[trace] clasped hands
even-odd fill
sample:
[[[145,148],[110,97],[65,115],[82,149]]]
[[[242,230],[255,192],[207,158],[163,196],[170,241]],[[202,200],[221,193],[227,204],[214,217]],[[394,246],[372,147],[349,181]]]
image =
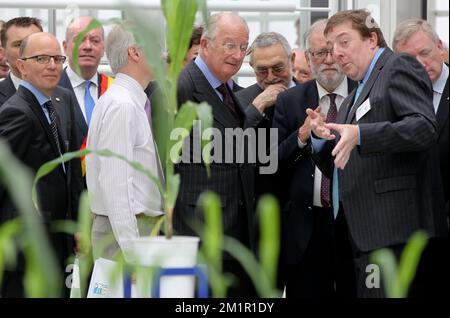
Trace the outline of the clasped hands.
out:
[[[351,152],[358,142],[358,125],[344,124],[326,123],[326,116],[320,112],[320,106],[314,110],[309,107],[306,111],[308,117],[307,119],[311,127],[311,130],[317,137],[328,140],[333,140],[337,137],[333,132],[339,133],[340,139],[332,151],[332,156],[335,156],[334,163],[337,168],[343,170],[348,162]]]

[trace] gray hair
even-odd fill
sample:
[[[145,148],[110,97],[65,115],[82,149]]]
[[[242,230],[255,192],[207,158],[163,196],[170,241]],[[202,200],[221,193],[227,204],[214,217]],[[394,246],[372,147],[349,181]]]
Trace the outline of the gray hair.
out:
[[[438,42],[440,39],[438,35],[432,26],[427,21],[419,19],[409,19],[400,23],[397,27],[394,34],[392,47],[395,51],[397,45],[401,42],[406,41],[414,35],[417,31],[422,31],[430,37],[434,42]]]
[[[250,54],[250,59],[253,63],[253,55],[254,49],[259,48],[269,47],[277,44],[281,44],[285,52],[287,57],[290,58],[291,54],[291,48],[289,44],[284,36],[276,32],[264,32],[257,36],[257,37],[254,41],[249,49],[248,54]]]
[[[106,39],[106,54],[111,68],[114,74],[117,74],[120,69],[127,65],[128,61],[128,50],[130,47],[137,46],[136,41],[134,36],[131,32],[125,31],[121,26],[115,26],[108,35]]]
[[[240,23],[246,27],[248,33],[249,33],[249,29],[247,23],[242,17],[237,14],[233,12],[222,12],[211,15],[209,18],[207,27],[205,28],[202,36],[214,41],[217,34],[218,25],[221,19],[225,17],[232,17],[240,21]]]
[[[320,19],[312,24],[307,30],[304,37],[305,39],[305,43],[306,51],[309,52],[311,46],[310,42],[310,38],[313,32],[318,28],[324,26],[326,26],[327,22],[327,19]]]

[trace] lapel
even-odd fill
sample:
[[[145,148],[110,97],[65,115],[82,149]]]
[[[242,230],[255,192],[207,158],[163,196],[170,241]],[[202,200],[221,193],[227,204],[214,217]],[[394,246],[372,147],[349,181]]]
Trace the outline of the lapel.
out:
[[[69,138],[67,132],[69,128],[65,116],[61,115],[67,111],[68,111],[69,106],[64,102],[62,95],[58,94],[60,93],[56,89],[51,98],[53,104],[55,108],[58,131],[60,142],[64,144],[63,151],[68,151]],[[62,109],[66,107],[67,109]]]
[[[206,78],[196,64],[192,61],[187,67],[187,70],[190,74],[195,88],[193,95],[198,102],[205,102],[211,105],[214,119],[216,121],[226,128],[232,128],[241,126],[238,121],[228,110],[219,97],[209,83]],[[230,92],[232,97],[235,102],[236,106],[238,112],[243,113],[243,109],[239,102],[232,92]]]
[[[27,105],[35,115],[39,121],[55,155],[55,158],[59,157],[59,154],[57,146],[52,134],[50,126],[46,117],[39,103],[35,97],[32,92],[31,92],[23,86],[19,86],[17,93],[27,102]],[[60,145],[61,149],[66,149],[61,145]],[[62,137],[59,135],[60,139]],[[60,130],[60,127],[57,128]]]
[[[11,76],[9,73],[8,75],[0,84],[1,84],[0,95],[1,93],[4,97],[4,99],[5,101],[11,97],[16,91],[16,90],[12,81]]]
[[[348,124],[352,122],[358,108],[367,98],[370,92],[380,73],[386,63],[388,59],[393,53],[390,49],[386,47],[384,51],[379,58],[369,78],[365,84],[364,87],[359,96],[358,99],[351,108],[349,115],[347,117],[345,122]],[[351,100],[353,100],[355,91],[352,95],[353,95]]]
[[[445,126],[445,124],[449,119],[449,84],[448,77],[446,83],[446,84],[439,104],[437,113],[436,114],[437,123],[438,127],[438,135],[441,135]]]
[[[97,71],[97,76],[98,82],[97,80],[98,85],[97,89],[98,93],[98,98],[100,98],[101,94],[101,82],[102,78],[100,73],[98,72]]]
[[[74,101],[78,104],[74,108],[74,119],[80,131],[82,136],[86,136],[88,131],[88,127],[85,119],[82,112],[74,91],[72,85],[68,76],[66,72],[66,68],[62,73],[59,85],[66,88],[70,90]]]

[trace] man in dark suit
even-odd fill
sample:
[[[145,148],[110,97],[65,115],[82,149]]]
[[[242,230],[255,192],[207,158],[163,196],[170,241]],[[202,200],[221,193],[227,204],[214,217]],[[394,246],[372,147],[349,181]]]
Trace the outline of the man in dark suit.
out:
[[[225,129],[230,128],[243,128],[245,118],[244,109],[238,101],[231,89],[232,77],[239,69],[243,61],[248,44],[248,27],[243,19],[232,13],[220,13],[211,16],[209,20],[209,28],[201,38],[201,47],[199,57],[187,65],[180,75],[178,86],[178,101],[180,105],[189,100],[196,102],[206,102],[212,106],[213,120],[213,126],[220,131],[224,147],[231,146],[235,154],[241,140],[234,141],[226,138]],[[211,163],[211,176],[208,177],[206,169],[203,163],[182,162],[176,166],[176,171],[181,175],[181,183],[177,202],[174,214],[174,227],[177,232],[183,234],[195,234],[191,226],[197,224],[203,219],[202,213],[196,212],[196,205],[200,194],[207,190],[212,190],[220,196],[223,215],[223,224],[224,234],[238,240],[248,248],[252,242],[254,191],[254,165],[238,162],[234,157],[232,163],[225,163],[225,152],[220,161]],[[245,272],[238,262],[229,255],[224,253],[224,272],[230,272],[236,276],[228,295],[233,297],[244,296],[251,296],[251,285]],[[193,153],[187,154],[187,158],[191,159],[195,153],[195,149]],[[185,150],[182,156],[186,156]]]
[[[411,19],[402,22],[398,25],[394,35],[393,43],[393,47],[396,52],[401,52],[410,54],[416,57],[426,70],[433,85],[433,104],[437,122],[438,144],[441,173],[445,198],[447,217],[449,213],[449,191],[448,187],[449,171],[449,84],[448,80],[449,76],[449,68],[444,62],[444,47],[442,42],[433,28],[427,21],[415,19]],[[439,297],[448,293],[446,288],[449,284],[449,275],[446,273],[449,266],[448,247],[448,239],[441,239],[433,238],[428,244],[423,254],[414,285],[410,295],[414,296]],[[416,285],[423,285],[427,287],[422,289],[426,294],[414,294]],[[422,269],[427,267],[430,271],[427,276],[423,275]]]
[[[35,173],[42,164],[61,156],[70,146],[67,134],[70,130],[67,126],[70,122],[66,112],[57,113],[55,109],[63,107],[67,100],[71,98],[70,92],[61,88],[57,93],[55,89],[59,80],[65,58],[61,53],[58,41],[52,34],[37,32],[24,39],[20,48],[20,57],[17,61],[17,66],[21,73],[23,79],[17,91],[2,107],[0,111],[0,138],[5,139],[9,145],[14,155]],[[51,232],[50,226],[55,221],[71,218],[71,199],[69,178],[72,172],[69,164],[62,164],[41,180],[38,186],[38,201],[43,223],[48,230],[50,239],[63,273],[65,261],[72,251],[69,245],[68,238],[62,234]],[[13,269],[6,272],[1,292],[3,297],[23,297],[23,277],[25,266],[23,258],[19,257],[18,265]],[[5,191],[0,189],[0,213],[2,223],[18,216],[15,206]]]
[[[0,82],[0,107],[15,93],[21,80],[21,75],[16,65],[16,62],[19,57],[19,48],[22,41],[30,34],[43,31],[40,20],[33,17],[17,17],[6,22],[1,32],[1,41],[5,54],[6,60],[10,67],[10,71],[8,75],[4,80]]]
[[[63,48],[68,58],[69,64],[64,70],[60,80],[59,85],[68,89],[73,93],[76,98],[78,105],[75,110],[75,121],[78,128],[78,133],[82,138],[79,145],[84,141],[88,131],[88,127],[94,106],[98,99],[106,90],[112,82],[112,78],[98,72],[98,68],[102,57],[104,54],[104,31],[102,27],[93,29],[86,34],[78,49],[78,64],[81,74],[77,74],[73,56],[75,43],[78,35],[85,30],[92,21],[92,17],[83,16],[73,20],[67,27]]]
[[[0,109],[7,100],[17,92],[22,76],[15,63],[19,58],[19,48],[23,40],[28,36],[34,33],[42,32],[42,28],[40,20],[33,17],[17,17],[6,22],[1,33],[1,37],[8,63],[11,66],[9,75],[0,83]],[[51,100],[59,107],[54,107],[62,126],[60,132],[63,138],[64,151],[74,151],[78,150],[83,138],[72,122],[74,121],[77,102],[74,96],[66,96],[71,92],[59,86],[54,89],[54,94]],[[76,220],[78,208],[79,196],[82,190],[81,173],[81,167],[77,167],[80,161],[79,159],[74,159],[67,163],[68,169],[72,172],[67,175],[71,177],[67,180],[71,186],[71,209],[73,212],[72,218]]]
[[[250,64],[254,70],[257,83],[236,93],[236,95],[240,103],[245,106],[246,119],[249,126],[256,129],[256,144],[257,153],[260,151],[269,151],[270,135],[275,108],[274,107],[277,96],[288,88],[295,87],[297,81],[293,78],[292,71],[292,65],[295,55],[291,53],[291,49],[289,44],[285,38],[280,34],[275,32],[267,32],[259,35],[254,41],[249,49],[250,59]],[[276,178],[273,174],[264,174],[264,170],[263,172],[256,173],[255,182],[255,192],[256,204],[262,195],[269,193],[276,194],[278,188],[276,185]],[[258,140],[263,131],[265,135],[265,149],[261,150],[257,148],[259,144]],[[258,166],[265,165],[258,162]]]
[[[442,42],[432,27],[427,21],[412,19],[403,22],[398,26],[395,32],[393,42],[393,47],[396,52],[408,53],[416,57],[423,66],[427,72],[433,85],[433,102],[438,128],[438,140],[440,159],[441,174],[444,188],[447,212],[448,214],[449,194],[448,184],[449,174],[449,88],[448,84],[449,70],[448,66],[444,62],[443,54],[444,52],[444,47]]]
[[[279,95],[276,103],[273,127],[278,129],[279,148],[280,182],[281,192],[285,194],[283,209],[283,237],[284,263],[283,270],[286,282],[286,298],[328,298],[334,295],[333,250],[333,220],[329,202],[320,199],[329,193],[329,183],[314,164],[311,158],[308,144],[310,129],[306,113],[307,107],[320,106],[323,115],[330,114],[329,121],[335,122],[335,118],[331,118],[332,114],[336,114],[345,98],[356,86],[354,82],[346,79],[344,73],[331,56],[323,33],[327,20],[321,20],[314,23],[306,33],[307,58],[314,80],[297,86]]]
[[[311,139],[317,162],[323,173],[332,178],[332,194],[333,210],[340,233],[348,238],[347,247],[351,247],[356,293],[357,297],[384,297],[384,284],[367,284],[371,261],[370,256],[374,250],[384,247],[390,248],[398,257],[411,235],[418,230],[425,230],[430,237],[446,236],[448,231],[445,222],[444,204],[435,144],[437,139],[437,126],[432,104],[431,83],[420,63],[409,55],[395,54],[387,46],[380,29],[367,10],[352,10],[339,12],[330,18],[324,32],[335,59],[349,78],[359,82],[358,87],[343,103],[335,124],[327,123],[312,109],[307,110],[314,135]]]

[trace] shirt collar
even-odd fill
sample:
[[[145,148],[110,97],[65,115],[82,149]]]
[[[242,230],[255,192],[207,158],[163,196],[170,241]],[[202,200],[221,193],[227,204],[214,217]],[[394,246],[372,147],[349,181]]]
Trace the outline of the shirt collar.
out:
[[[215,89],[220,86],[222,82],[216,78],[207,65],[201,57],[200,54],[195,60],[194,62],[199,68],[202,72],[211,86]],[[227,83],[230,89],[232,90],[234,85],[233,79],[228,79]]]
[[[384,52],[385,48],[379,48],[375,54],[367,71],[361,83],[359,84],[365,84],[369,78],[379,58],[383,52]]]
[[[22,82],[21,78],[20,78],[16,76],[11,72],[9,73],[14,86],[16,89],[17,90],[19,85],[20,85],[21,80]]]
[[[449,74],[449,69],[448,67],[444,62],[443,65],[441,73],[439,77],[433,84],[433,88],[434,92],[436,92],[440,94],[442,94],[444,90]]]
[[[31,91],[38,101],[41,106],[47,102],[51,100],[50,97],[44,94],[39,90],[32,85],[32,84],[25,80],[21,80],[20,85],[26,88]]]
[[[86,80],[81,77],[68,65],[66,69],[66,72],[69,78],[73,88],[77,87],[83,84]],[[95,73],[93,77],[89,80],[97,87],[98,87],[98,73]]]
[[[147,95],[146,95],[144,90],[140,84],[135,79],[128,75],[124,73],[117,73],[115,77],[115,79],[113,85],[118,85],[123,87],[129,91],[134,103],[137,105],[141,105],[143,110],[147,99]]]
[[[341,83],[336,87],[334,91],[330,93],[326,89],[322,87],[318,81],[316,79],[317,89],[318,87],[319,100],[320,100],[325,96],[329,94],[333,93],[344,98],[348,95],[348,86],[347,77],[344,77]]]

